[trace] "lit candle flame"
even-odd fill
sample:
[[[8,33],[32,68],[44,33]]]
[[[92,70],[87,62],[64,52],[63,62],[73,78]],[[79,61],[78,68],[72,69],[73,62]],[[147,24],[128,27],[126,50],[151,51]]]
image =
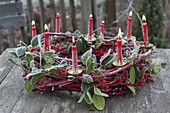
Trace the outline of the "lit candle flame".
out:
[[[118,38],[122,38],[121,29],[122,28],[119,28],[118,33]]]
[[[89,17],[92,18],[93,16],[91,13]]]
[[[45,31],[48,31],[48,27],[46,23],[44,27]]]
[[[144,16],[143,14],[142,19],[145,23],[146,19],[145,14]]]
[[[59,16],[59,13],[57,13],[57,16]]]
[[[105,21],[103,19],[102,24],[105,24]]]
[[[35,22],[36,21],[32,20],[32,26],[35,26]]]
[[[72,36],[72,43],[75,44],[75,38],[76,37]]]
[[[129,17],[132,17],[132,11],[129,12]]]

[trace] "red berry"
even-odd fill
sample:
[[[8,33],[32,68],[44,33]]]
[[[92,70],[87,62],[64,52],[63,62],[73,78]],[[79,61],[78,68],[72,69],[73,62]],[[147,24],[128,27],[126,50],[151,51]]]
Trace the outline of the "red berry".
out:
[[[31,80],[32,76],[28,76],[27,79],[30,80]]]
[[[46,84],[42,84],[41,87],[44,88],[46,87]]]
[[[103,80],[103,83],[106,83],[106,80]]]
[[[28,78],[24,77],[24,81],[28,80],[26,79]]]
[[[145,79],[142,79],[141,84],[142,85],[146,84],[145,83]]]
[[[48,82],[51,83],[52,82],[52,78],[48,78]]]

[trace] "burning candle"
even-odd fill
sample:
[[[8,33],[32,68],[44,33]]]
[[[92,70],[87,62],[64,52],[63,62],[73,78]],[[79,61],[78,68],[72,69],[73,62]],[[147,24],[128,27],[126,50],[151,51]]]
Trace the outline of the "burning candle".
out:
[[[89,19],[88,32],[89,40],[93,39],[92,38],[93,25],[93,16],[94,15],[90,14]]]
[[[76,71],[77,67],[77,48],[75,44],[75,39],[73,35],[72,40],[73,45],[72,48],[72,62],[73,70]]]
[[[104,19],[100,25],[100,31],[104,36],[104,24],[105,22]]]
[[[131,37],[132,27],[132,10],[131,12],[130,10],[129,15],[127,22],[127,37],[130,38]]]
[[[45,28],[44,39],[44,51],[48,51],[49,49],[49,37],[50,35],[49,34],[48,27],[45,23],[44,30]]]
[[[142,23],[143,34],[144,44],[146,45],[148,42],[148,29],[145,15],[143,15],[142,17],[143,25]]]
[[[119,27],[118,37],[117,44],[116,52],[117,50],[117,61],[120,63],[122,63],[122,42],[121,37],[122,39],[121,30]]]
[[[32,37],[35,37],[36,35],[36,30],[35,21],[33,19],[32,24]]]
[[[56,32],[59,33],[60,33],[60,17],[59,13],[57,13],[56,18]]]

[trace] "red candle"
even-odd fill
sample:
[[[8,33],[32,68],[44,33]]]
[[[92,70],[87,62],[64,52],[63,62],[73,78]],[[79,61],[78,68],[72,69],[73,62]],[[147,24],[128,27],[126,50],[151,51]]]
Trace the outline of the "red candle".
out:
[[[57,13],[56,18],[56,32],[59,33],[60,33],[60,17],[59,13]]]
[[[49,49],[49,37],[50,35],[49,34],[48,27],[45,23],[45,27],[44,40],[44,51],[48,51]]]
[[[33,19],[32,24],[32,37],[35,37],[36,35],[36,30],[35,21]]]
[[[132,11],[130,11],[127,23],[127,37],[130,38],[131,37],[132,27]]]
[[[119,31],[118,35],[119,39],[117,41],[117,61],[121,63],[122,63],[122,42],[121,37],[122,39],[121,30],[119,27]]]
[[[92,37],[93,25],[93,15],[91,14],[90,13],[89,20],[88,33],[89,38],[91,41]]]
[[[105,22],[104,19],[100,25],[100,31],[104,36],[104,24]]]
[[[115,48],[117,54],[117,43],[115,43]]]
[[[72,49],[72,65],[74,70],[78,69],[77,68],[77,48],[75,44],[75,40],[73,35],[72,40],[73,44]]]
[[[143,22],[142,26],[143,30],[143,34],[144,44],[146,45],[148,42],[148,29],[145,15],[143,15],[142,18]]]

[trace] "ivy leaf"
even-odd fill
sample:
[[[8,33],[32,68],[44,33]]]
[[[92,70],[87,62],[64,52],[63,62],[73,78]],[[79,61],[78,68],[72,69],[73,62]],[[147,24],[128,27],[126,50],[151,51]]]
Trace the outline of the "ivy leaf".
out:
[[[134,87],[135,86],[126,86],[132,91],[133,95],[136,95],[136,91]]]
[[[94,93],[97,95],[101,96],[108,97],[108,95],[104,93],[102,93],[100,89],[96,87],[94,87]]]
[[[25,57],[26,57],[26,61],[27,61],[29,67],[30,67],[30,63],[33,59],[33,56],[31,54],[27,53]]]
[[[38,45],[38,37],[34,37],[33,39],[32,37],[31,43],[32,48],[33,47],[37,47]]]
[[[92,48],[91,48],[83,54],[81,58],[83,64],[86,65],[86,61],[88,57],[92,57]]]
[[[29,94],[33,88],[33,85],[29,79],[27,79],[24,84],[24,88]]]
[[[82,82],[81,86],[81,90],[85,93],[87,92],[90,86],[90,84]]]
[[[93,101],[90,93],[88,92],[90,91],[86,92],[84,99],[85,100],[87,104],[89,104],[93,103]]]
[[[152,74],[153,74],[157,75],[160,71],[160,66],[154,66],[154,68],[152,70]]]
[[[103,110],[105,106],[105,100],[103,96],[98,95],[94,94],[93,97],[93,103],[95,107],[99,110]]]
[[[91,76],[87,74],[83,74],[82,78],[82,82],[89,83],[93,82],[93,78]]]
[[[80,39],[79,38],[76,42],[77,52],[79,53],[82,49],[82,40]]]
[[[85,93],[83,93],[80,97],[78,101],[78,103],[81,103],[85,96]]]
[[[24,56],[24,55],[26,51],[26,47],[24,46],[19,47],[17,48],[15,53],[16,53],[18,57],[20,57]]]
[[[134,66],[131,66],[130,69],[129,73],[130,75],[130,80],[133,85],[135,82],[135,81],[136,74]]]

